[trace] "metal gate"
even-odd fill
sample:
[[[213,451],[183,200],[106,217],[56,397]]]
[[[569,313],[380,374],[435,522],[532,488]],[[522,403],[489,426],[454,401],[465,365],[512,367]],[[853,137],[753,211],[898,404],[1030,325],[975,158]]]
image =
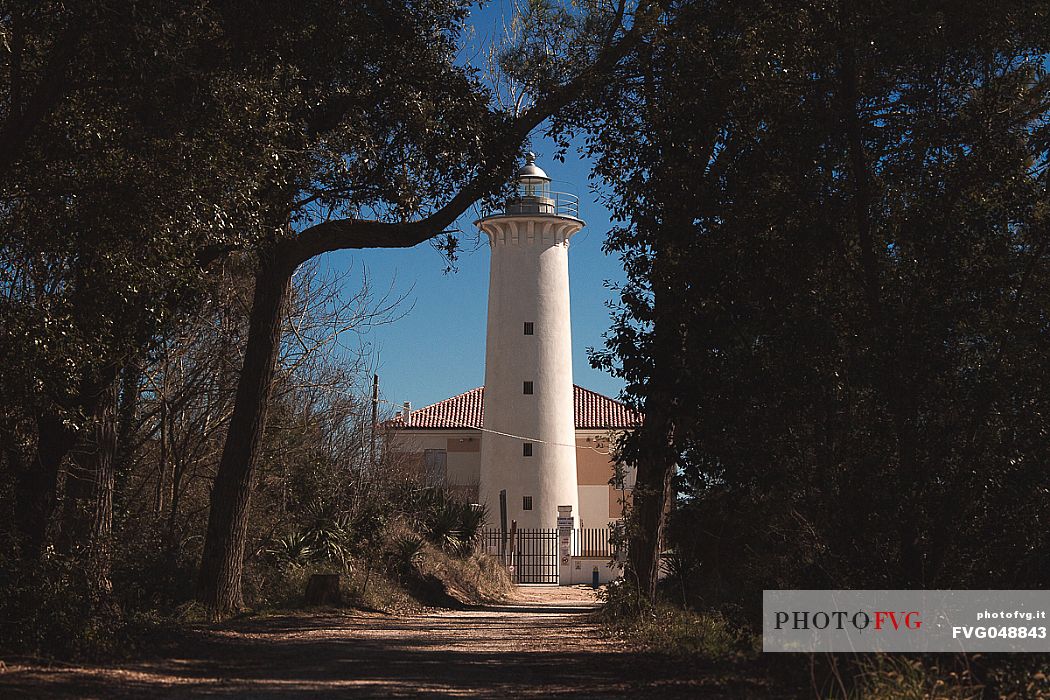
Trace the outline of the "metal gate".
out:
[[[497,529],[484,530],[480,539],[481,550],[502,559],[512,572],[515,584],[559,584],[558,545],[558,530],[554,527],[540,529],[518,529],[514,531],[512,539],[510,531],[505,533]]]
[[[514,558],[515,566],[515,582],[521,584],[559,584],[558,547],[558,529],[525,529],[517,531],[516,549]]]

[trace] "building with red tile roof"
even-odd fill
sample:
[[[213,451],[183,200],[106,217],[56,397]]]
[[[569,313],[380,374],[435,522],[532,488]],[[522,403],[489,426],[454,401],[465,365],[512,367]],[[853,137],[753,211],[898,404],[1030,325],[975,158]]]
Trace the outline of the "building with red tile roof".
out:
[[[443,429],[482,428],[484,412],[484,387],[479,387],[417,410],[401,413],[386,424],[393,429]],[[641,414],[621,402],[574,384],[574,416],[576,430],[617,430],[634,428],[641,422]]]
[[[481,460],[481,445],[487,432],[484,428],[484,387],[479,387],[416,410],[406,408],[384,424],[388,431],[391,448],[410,469],[417,470],[430,483],[447,487],[467,502],[477,502]],[[623,501],[633,481],[632,469],[627,471],[626,490],[610,485],[614,470],[613,448],[618,435],[641,424],[642,415],[624,403],[574,384],[573,390],[577,475],[580,509],[578,515],[579,527],[605,527],[621,517]],[[545,443],[534,436],[498,433],[519,441],[523,455],[539,455]]]

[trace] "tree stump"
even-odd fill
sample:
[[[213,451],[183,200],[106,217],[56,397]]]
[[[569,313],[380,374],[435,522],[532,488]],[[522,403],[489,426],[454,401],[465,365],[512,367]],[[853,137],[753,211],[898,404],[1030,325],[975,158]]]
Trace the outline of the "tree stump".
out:
[[[307,584],[304,599],[305,605],[341,605],[342,601],[340,589],[341,574],[312,574]]]

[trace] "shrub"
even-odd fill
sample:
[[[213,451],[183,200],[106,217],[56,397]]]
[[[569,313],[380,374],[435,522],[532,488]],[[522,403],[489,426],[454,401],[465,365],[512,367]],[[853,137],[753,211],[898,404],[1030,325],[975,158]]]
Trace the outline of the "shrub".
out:
[[[311,545],[309,536],[305,533],[296,531],[278,538],[267,551],[274,559],[278,566],[284,568],[305,566],[313,559],[315,552]]]
[[[427,539],[448,553],[463,557],[468,556],[473,552],[487,516],[485,509],[474,505],[460,502],[443,489],[432,487],[409,489],[403,500],[404,513],[413,521],[420,532],[424,533]]]
[[[138,523],[135,537],[121,536],[122,545],[114,550],[111,577],[114,593],[121,606],[126,610],[168,612],[172,611],[192,598],[195,584],[196,568],[199,554],[169,541],[167,536],[157,528],[152,528]]]
[[[698,612],[678,607],[662,600],[652,603],[626,578],[608,585],[599,595],[605,603],[600,614],[602,619],[622,635],[650,650],[676,656],[688,656],[711,660],[754,655],[759,650],[760,640],[746,628],[735,624],[719,612]]]
[[[87,583],[84,564],[74,557],[51,554],[38,564],[15,566],[6,561],[0,561],[0,650],[16,655],[73,658],[96,658],[109,655],[127,646],[127,627],[118,607],[96,601]]]
[[[388,561],[392,571],[402,577],[409,576],[423,555],[423,540],[417,537],[409,536],[401,536],[394,540],[388,556]]]

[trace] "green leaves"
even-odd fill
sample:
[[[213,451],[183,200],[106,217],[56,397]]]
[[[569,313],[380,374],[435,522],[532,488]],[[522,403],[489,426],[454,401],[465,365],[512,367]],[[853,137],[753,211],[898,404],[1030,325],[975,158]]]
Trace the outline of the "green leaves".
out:
[[[606,348],[594,360],[626,379],[628,398],[652,412],[673,409],[670,441],[684,508],[672,530],[676,549],[702,543],[708,595],[745,600],[745,587],[832,587],[1035,585],[1029,565],[1015,575],[1009,561],[1037,562],[1045,538],[1024,525],[1049,518],[1044,500],[1046,455],[1033,440],[1047,431],[1045,377],[1050,376],[1046,242],[1047,161],[1046,24],[1018,24],[1018,17],[1045,16],[1046,4],[1009,3],[994,10],[968,2],[947,13],[903,3],[836,9],[815,4],[679,3],[673,6],[627,67],[627,80],[612,85],[593,111],[591,150],[621,226],[611,232],[606,249],[621,254],[628,276]],[[647,446],[636,436],[624,445],[627,459],[645,459]],[[1009,493],[1018,518],[999,517]]]
[[[414,518],[420,531],[433,543],[452,555],[469,556],[473,551],[485,522],[486,512],[484,508],[471,504],[462,503],[440,488],[430,487],[413,489],[406,495],[405,514]]]

